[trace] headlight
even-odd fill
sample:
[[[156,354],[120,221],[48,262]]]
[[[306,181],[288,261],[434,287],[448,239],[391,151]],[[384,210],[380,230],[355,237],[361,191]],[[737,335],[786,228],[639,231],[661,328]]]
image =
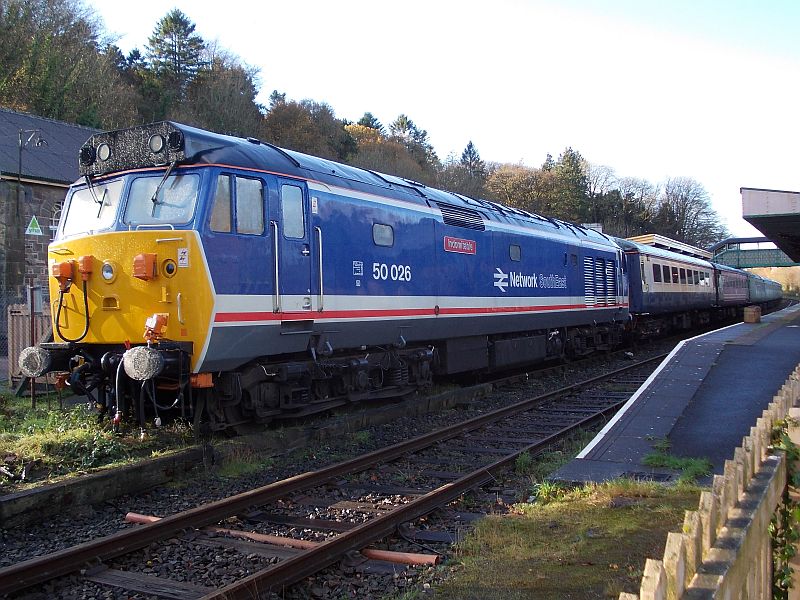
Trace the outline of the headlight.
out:
[[[97,158],[102,161],[108,160],[111,156],[111,147],[106,143],[101,143],[97,149]]]
[[[110,263],[107,262],[102,265],[101,272],[103,278],[106,282],[110,282],[114,280],[115,276],[115,271],[114,266]]]
[[[159,153],[163,150],[165,145],[165,141],[164,137],[158,134],[155,134],[150,136],[148,143],[149,148],[151,152],[155,153]]]

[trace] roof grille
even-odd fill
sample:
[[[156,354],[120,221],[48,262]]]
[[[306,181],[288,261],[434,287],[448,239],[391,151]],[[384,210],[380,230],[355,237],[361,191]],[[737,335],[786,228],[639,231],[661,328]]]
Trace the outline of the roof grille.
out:
[[[435,202],[441,211],[445,224],[481,231],[485,230],[485,226],[480,213],[472,209],[441,202]]]

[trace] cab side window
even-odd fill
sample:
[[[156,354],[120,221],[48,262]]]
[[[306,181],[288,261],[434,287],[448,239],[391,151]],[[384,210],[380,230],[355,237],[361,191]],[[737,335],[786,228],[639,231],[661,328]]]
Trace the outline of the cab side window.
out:
[[[253,179],[223,174],[218,177],[209,224],[210,231],[225,233],[235,232],[240,234],[259,235],[264,232],[264,203],[263,182],[259,179]]]
[[[262,180],[236,177],[236,217],[237,233],[259,235],[264,232],[264,218],[263,185]]]
[[[217,179],[217,183],[209,225],[211,230],[215,232],[232,232],[231,191],[231,177],[228,175],[220,175]]]
[[[302,189],[297,186],[285,184],[281,186],[281,206],[284,235],[288,238],[301,239],[305,237],[305,227]]]

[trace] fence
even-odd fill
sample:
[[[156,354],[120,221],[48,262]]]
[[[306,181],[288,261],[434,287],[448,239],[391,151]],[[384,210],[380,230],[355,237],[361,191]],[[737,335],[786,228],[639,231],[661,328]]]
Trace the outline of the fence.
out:
[[[736,448],[733,459],[725,462],[723,475],[714,476],[711,492],[702,492],[698,511],[687,511],[681,532],[668,534],[663,560],[647,559],[639,595],[622,593],[618,600],[644,600],[724,598],[772,599],[772,556],[769,531],[770,520],[780,501],[787,482],[786,464],[783,454],[768,455],[771,433],[774,425],[788,415],[800,414],[793,406],[800,396],[800,366],[798,366],[743,441],[742,447]],[[800,438],[800,428],[792,427],[789,434],[796,441]]]
[[[6,361],[5,365],[0,365],[2,372],[7,375],[7,380],[10,387],[15,387],[23,378],[18,365],[19,353],[26,347],[39,342],[49,337],[51,333],[51,324],[49,307],[45,301],[41,307],[41,312],[35,312],[33,322],[33,339],[31,333],[30,305],[26,303],[8,304],[3,314],[6,318],[6,329],[7,335],[4,346],[5,356],[0,357],[0,361]]]

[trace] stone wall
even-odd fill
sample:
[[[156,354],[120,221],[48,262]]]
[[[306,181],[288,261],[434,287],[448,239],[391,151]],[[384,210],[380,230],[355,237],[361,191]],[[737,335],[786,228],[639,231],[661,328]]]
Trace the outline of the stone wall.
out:
[[[51,240],[54,232],[51,228],[58,216],[58,212],[67,192],[65,187],[24,182],[19,186],[15,180],[1,180],[0,185],[0,281],[3,299],[20,299],[25,297],[25,288],[33,279],[34,285],[41,286],[46,297],[48,276],[47,263],[47,246]],[[35,215],[43,235],[32,235],[24,233]]]

